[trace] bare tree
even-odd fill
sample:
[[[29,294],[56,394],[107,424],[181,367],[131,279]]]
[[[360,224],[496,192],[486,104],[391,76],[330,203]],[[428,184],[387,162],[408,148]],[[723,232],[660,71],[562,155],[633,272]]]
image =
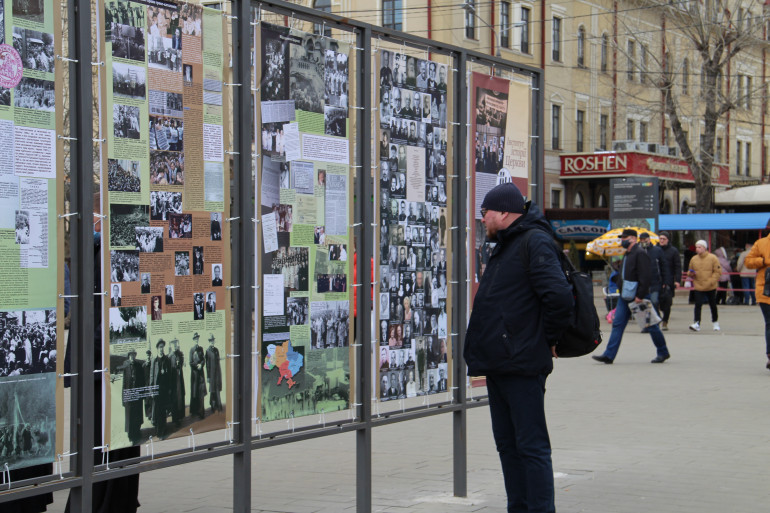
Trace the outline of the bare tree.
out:
[[[714,167],[718,123],[726,117],[727,113],[741,106],[749,106],[753,97],[761,96],[763,109],[765,88],[763,84],[752,87],[750,78],[743,82],[741,76],[735,74],[739,62],[751,58],[761,60],[760,48],[768,43],[763,39],[765,7],[754,0],[748,2],[737,0],[652,0],[645,2],[645,6],[651,6],[667,24],[658,52],[646,52],[644,63],[615,41],[616,47],[643,76],[643,82],[659,90],[662,97],[662,113],[667,116],[673,136],[694,177],[696,194],[695,211],[699,213],[711,212],[713,199],[712,174]],[[629,38],[641,49],[644,44],[639,27],[629,19],[621,19]],[[701,125],[699,147],[694,146],[688,139],[688,132],[682,120],[694,120]],[[700,94],[685,102],[680,93],[688,87],[694,90],[697,86],[693,77],[699,78]],[[676,60],[672,50],[677,46],[680,54]],[[689,55],[694,61],[685,60]]]

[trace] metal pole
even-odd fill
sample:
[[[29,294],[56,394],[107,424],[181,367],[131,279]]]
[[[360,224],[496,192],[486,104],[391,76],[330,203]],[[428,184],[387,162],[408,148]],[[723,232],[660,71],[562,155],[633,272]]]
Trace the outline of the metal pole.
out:
[[[542,201],[541,205],[544,210],[546,201],[544,196],[546,189],[545,185],[544,160],[544,82],[542,73],[532,73],[532,84],[535,94],[532,99],[532,106],[534,114],[533,119],[535,125],[532,129],[535,142],[535,148],[533,162],[534,170],[532,174],[535,184],[532,188],[532,192],[531,196],[535,199],[535,203]]]
[[[358,387],[359,391],[357,395],[360,406],[361,426],[356,435],[356,476],[357,488],[356,497],[357,513],[371,513],[372,497],[372,445],[371,404],[372,342],[371,337],[372,303],[371,289],[373,280],[371,264],[374,250],[373,241],[369,240],[374,232],[371,225],[374,221],[373,202],[374,187],[371,168],[372,106],[371,95],[372,79],[371,28],[367,27],[357,32],[357,46],[364,57],[356,60],[360,63],[358,70],[357,104],[364,108],[358,110],[359,128],[356,143],[361,166],[358,170],[358,182],[356,208],[356,222],[362,223],[357,240],[358,255],[357,263],[361,286],[358,295],[357,337],[362,345],[356,353],[357,367],[359,371]]]
[[[466,178],[469,168],[467,164],[467,99],[469,94],[466,74],[467,54],[462,51],[455,59],[456,72],[454,81],[455,91],[455,110],[458,114],[459,130],[454,144],[455,156],[454,174],[458,177],[456,181],[458,188],[453,194],[454,202],[453,215],[455,224],[458,228],[453,235],[453,274],[459,282],[456,293],[453,298],[453,307],[451,327],[452,343],[455,383],[454,399],[459,404],[466,406],[466,367],[462,351],[466,328],[465,316],[467,307],[468,283],[467,279],[468,253],[472,248],[467,245],[467,220],[469,215],[473,218],[474,213],[468,213],[467,197],[469,182]],[[453,454],[454,496],[467,497],[467,411],[464,407],[452,414],[453,424]]]
[[[71,36],[74,63],[71,69],[71,104],[72,136],[78,139],[72,142],[71,169],[71,207],[73,212],[79,212],[71,224],[72,290],[79,297],[72,302],[73,310],[72,315],[73,345],[71,349],[73,377],[71,395],[75,406],[76,426],[72,450],[77,452],[74,463],[76,475],[82,477],[81,485],[71,489],[71,512],[76,513],[90,513],[92,509],[93,451],[94,443],[94,423],[101,420],[94,417],[94,345],[100,342],[100,337],[94,340],[94,302],[94,243],[93,230],[87,228],[94,221],[93,182],[93,103],[91,53],[91,3],[74,0],[70,5]]]
[[[234,423],[234,439],[242,448],[234,453],[233,468],[233,508],[235,512],[247,513],[251,511],[251,458],[250,441],[251,437],[252,367],[252,350],[253,270],[254,226],[250,221],[254,216],[252,205],[252,141],[251,118],[252,106],[251,93],[251,9],[249,0],[234,0],[232,6],[233,70],[234,82],[241,86],[233,86],[233,126],[235,131],[234,146],[234,175],[238,193],[231,216],[240,218],[233,221],[231,236],[233,247],[233,273],[237,272],[237,315],[235,324],[235,352],[240,355],[235,361],[236,374],[234,395]]]

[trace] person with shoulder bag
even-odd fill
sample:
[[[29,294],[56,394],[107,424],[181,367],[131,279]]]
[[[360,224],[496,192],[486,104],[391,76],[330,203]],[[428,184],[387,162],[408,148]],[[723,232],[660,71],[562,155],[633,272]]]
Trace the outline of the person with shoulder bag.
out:
[[[770,370],[770,233],[767,236],[757,241],[752,247],[744,261],[745,267],[757,270],[756,281],[756,298],[764,318],[765,326],[766,353],[768,360],[765,367]]]

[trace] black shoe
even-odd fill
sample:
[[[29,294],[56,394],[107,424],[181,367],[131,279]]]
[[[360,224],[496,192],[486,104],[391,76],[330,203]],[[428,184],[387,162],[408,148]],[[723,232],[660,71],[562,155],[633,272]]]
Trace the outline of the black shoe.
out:
[[[601,362],[607,364],[612,364],[613,360],[608,357],[604,355],[596,356],[595,355],[591,357],[596,361]]]
[[[651,359],[651,363],[662,363],[671,357],[669,356],[671,355],[667,355],[665,356],[655,356],[657,357],[652,360]]]

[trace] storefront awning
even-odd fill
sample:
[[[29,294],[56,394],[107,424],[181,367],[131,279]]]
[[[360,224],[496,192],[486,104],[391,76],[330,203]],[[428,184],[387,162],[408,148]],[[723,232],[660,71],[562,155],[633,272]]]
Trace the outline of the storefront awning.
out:
[[[767,227],[770,220],[770,212],[762,213],[742,213],[720,214],[683,214],[659,215],[659,230],[687,230],[691,231],[698,230],[750,230],[763,229]]]
[[[770,184],[762,184],[753,186],[741,187],[721,192],[715,193],[715,205],[770,205]]]

